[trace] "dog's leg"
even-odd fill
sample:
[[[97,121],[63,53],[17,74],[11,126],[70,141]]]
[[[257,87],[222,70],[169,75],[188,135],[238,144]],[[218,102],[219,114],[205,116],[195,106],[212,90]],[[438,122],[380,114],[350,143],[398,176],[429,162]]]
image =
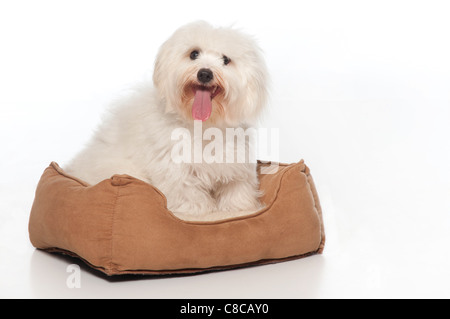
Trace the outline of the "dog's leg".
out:
[[[209,191],[201,187],[190,185],[182,180],[177,185],[173,185],[169,191],[162,190],[166,196],[169,210],[175,213],[178,213],[192,215],[202,215],[216,210],[216,204]]]
[[[258,189],[258,183],[256,179],[253,183],[248,181],[233,181],[219,186],[215,193],[217,200],[217,207],[218,211],[226,211],[231,212],[246,211],[250,212],[259,210],[263,207],[258,199],[261,195]]]

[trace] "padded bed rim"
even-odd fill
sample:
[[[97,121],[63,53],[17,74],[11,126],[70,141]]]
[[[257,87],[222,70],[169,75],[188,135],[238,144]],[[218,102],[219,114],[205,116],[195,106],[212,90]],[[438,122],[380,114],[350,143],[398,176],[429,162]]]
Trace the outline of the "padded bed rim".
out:
[[[307,176],[307,181],[314,197],[316,208],[321,219],[322,217],[322,213],[315,187],[311,187],[311,183],[313,183],[309,168],[304,163],[303,159],[294,164],[277,163],[275,164],[287,168],[283,173],[277,184],[277,188],[275,194],[268,205],[253,213],[246,215],[213,221],[193,221],[180,219],[172,212],[167,207],[167,200],[165,196],[157,187],[129,175],[123,174],[116,174],[111,177],[113,184],[116,178],[122,179],[118,181],[117,186],[121,186],[120,184],[123,178],[127,179],[131,181],[135,181],[146,184],[150,188],[157,192],[161,197],[164,202],[164,207],[177,222],[194,225],[213,225],[220,224],[257,217],[269,211],[274,202],[276,201],[284,176],[291,170],[299,168],[301,172]],[[47,169],[51,167],[62,176],[73,180],[85,187],[93,186],[86,182],[65,172],[56,162],[52,161]],[[258,161],[258,164],[263,165],[270,165],[274,162],[264,162]]]

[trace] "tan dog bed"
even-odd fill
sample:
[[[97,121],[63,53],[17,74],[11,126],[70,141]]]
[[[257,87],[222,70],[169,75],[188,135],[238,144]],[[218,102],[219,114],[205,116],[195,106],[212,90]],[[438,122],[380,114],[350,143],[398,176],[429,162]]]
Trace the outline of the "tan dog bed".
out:
[[[90,266],[109,275],[126,274],[166,274],[195,273],[271,263],[299,258],[322,252],[325,240],[320,204],[312,178],[306,165],[302,161],[295,164],[281,164],[276,174],[260,174],[260,187],[264,193],[262,200],[266,207],[254,214],[219,221],[199,222],[181,220],[166,209],[166,197],[156,188],[145,182],[126,175],[116,175],[93,186],[65,173],[54,161],[44,172],[38,185],[29,220],[29,233],[32,244],[37,248],[52,252],[59,252],[80,258]]]

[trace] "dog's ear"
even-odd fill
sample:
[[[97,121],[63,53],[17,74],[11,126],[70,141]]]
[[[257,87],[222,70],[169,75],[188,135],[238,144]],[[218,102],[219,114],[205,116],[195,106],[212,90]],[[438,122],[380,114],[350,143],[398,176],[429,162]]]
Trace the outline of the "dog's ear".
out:
[[[261,51],[256,46],[257,50],[251,52],[247,52],[245,58],[246,64],[239,67],[239,72],[241,80],[244,80],[243,84],[244,90],[240,92],[241,97],[238,103],[239,107],[238,110],[240,118],[244,118],[249,124],[256,124],[263,114],[263,112],[267,104],[269,95],[269,81],[270,83],[267,67]]]
[[[266,105],[268,101],[268,85],[269,87],[268,72],[265,63],[262,57],[259,57],[257,65],[252,72],[249,73],[249,77],[248,86],[251,89],[247,91],[251,94],[247,97],[250,105],[248,109],[251,114],[247,115],[253,120],[257,120],[261,114]]]
[[[153,76],[153,84],[160,94],[160,98],[163,98],[165,94],[161,91],[167,86],[164,82],[163,84],[164,78],[164,76],[162,76],[164,67],[163,66],[163,60],[160,58],[163,54],[163,47],[161,47],[158,53],[157,57],[155,61]]]
[[[167,74],[171,71],[170,65],[167,65],[168,61],[172,61],[170,52],[168,50],[168,45],[167,40],[161,47],[156,58],[154,67],[153,78],[153,83],[158,93],[158,96],[161,104],[165,106],[166,112],[173,112],[173,101],[170,99],[173,99],[172,95],[175,90],[174,85],[172,80],[173,76],[172,74]]]

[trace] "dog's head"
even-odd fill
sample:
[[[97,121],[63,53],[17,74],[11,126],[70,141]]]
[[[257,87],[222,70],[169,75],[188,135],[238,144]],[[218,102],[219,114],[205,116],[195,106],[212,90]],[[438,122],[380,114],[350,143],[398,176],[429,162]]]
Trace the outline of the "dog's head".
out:
[[[153,78],[154,83],[166,108],[166,112],[179,114],[184,120],[189,121],[195,120],[208,121],[213,124],[234,126],[241,124],[251,123],[256,119],[266,103],[267,97],[267,69],[260,50],[252,38],[236,30],[228,28],[215,28],[205,22],[197,22],[185,26],[177,30],[161,47],[156,60]]]

